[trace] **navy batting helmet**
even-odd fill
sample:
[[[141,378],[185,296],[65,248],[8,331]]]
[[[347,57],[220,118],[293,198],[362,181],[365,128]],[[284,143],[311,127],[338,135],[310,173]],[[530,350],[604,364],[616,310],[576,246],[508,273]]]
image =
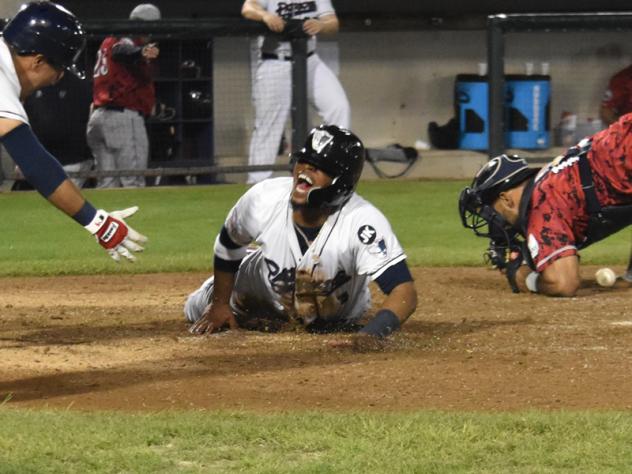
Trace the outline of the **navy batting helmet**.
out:
[[[314,188],[309,191],[307,198],[307,206],[314,208],[339,208],[349,200],[357,185],[362,171],[365,158],[365,149],[360,139],[350,131],[334,125],[322,125],[310,131],[304,147],[290,156],[292,164],[299,162],[308,163],[321,170],[332,178],[332,184],[323,188]]]
[[[5,40],[15,51],[19,55],[42,54],[53,67],[67,69],[82,79],[85,75],[77,66],[77,61],[85,45],[85,34],[80,23],[74,15],[63,7],[51,2],[43,1],[28,3],[22,6],[20,10],[4,29],[2,34]]]
[[[463,225],[474,230],[477,235],[489,237],[492,226],[497,225],[503,227],[507,225],[493,209],[492,205],[500,193],[516,186],[537,173],[540,169],[530,168],[525,160],[517,156],[509,156],[504,154],[493,158],[478,171],[471,184],[462,191],[459,200],[459,210]],[[483,229],[487,224],[489,228],[486,233]]]

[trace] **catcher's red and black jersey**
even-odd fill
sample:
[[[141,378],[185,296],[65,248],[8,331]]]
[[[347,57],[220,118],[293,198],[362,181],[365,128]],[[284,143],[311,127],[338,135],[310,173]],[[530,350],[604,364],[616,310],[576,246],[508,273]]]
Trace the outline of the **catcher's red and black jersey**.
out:
[[[538,173],[531,197],[526,228],[527,244],[537,270],[541,271],[554,261],[562,257],[576,254],[578,246],[585,240],[589,218],[579,172],[579,157],[575,154],[567,154],[553,161]],[[587,154],[592,172],[597,199],[602,207],[628,204],[632,204],[632,113],[623,116],[607,129],[593,135],[591,145],[589,139],[579,143],[590,147]]]
[[[112,59],[112,50],[115,44],[120,41],[133,42],[128,38],[118,39],[114,37],[108,37],[102,43],[97,54],[97,58],[94,70],[93,101],[95,107],[110,105],[121,107],[141,112],[145,117],[150,115],[155,102],[155,90],[151,75],[151,67],[149,63],[143,61],[133,64],[123,64]]]
[[[622,115],[632,112],[632,66],[628,66],[628,67],[620,71],[611,78],[607,89],[602,100],[602,105],[608,108],[616,111],[618,115]]]

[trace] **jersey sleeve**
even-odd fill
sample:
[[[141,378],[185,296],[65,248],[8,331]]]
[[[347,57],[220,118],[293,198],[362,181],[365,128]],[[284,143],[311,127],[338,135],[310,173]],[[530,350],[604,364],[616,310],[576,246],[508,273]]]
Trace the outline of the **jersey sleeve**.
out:
[[[546,215],[542,213],[531,213],[527,230],[527,244],[529,251],[537,272],[541,272],[558,259],[563,257],[577,254],[577,248],[573,236],[573,231],[571,225],[564,219],[560,218],[547,220]]]
[[[356,270],[358,274],[368,276],[371,280],[375,280],[389,268],[406,259],[406,256],[386,217],[374,207],[368,207],[352,220],[353,224],[350,230],[356,257]]]
[[[20,121],[28,125],[29,122],[27,114],[22,104],[19,99],[19,92],[17,91],[13,92],[14,88],[6,76],[4,71],[0,71],[0,89],[4,91],[0,96],[0,118],[3,118]]]
[[[230,211],[225,222],[224,226],[230,238],[234,243],[242,246],[246,246],[253,242],[260,232],[270,210],[267,205],[271,199],[267,190],[270,183],[263,181],[250,188],[237,202]]]
[[[335,11],[332,4],[330,0],[317,0],[318,2],[318,11],[317,16],[320,17],[330,15],[335,15]]]

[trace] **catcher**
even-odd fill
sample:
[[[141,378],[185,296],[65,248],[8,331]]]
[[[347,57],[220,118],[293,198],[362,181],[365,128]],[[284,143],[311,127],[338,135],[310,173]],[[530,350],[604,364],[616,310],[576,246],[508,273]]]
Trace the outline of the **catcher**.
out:
[[[381,340],[397,330],[416,308],[417,295],[404,253],[387,220],[381,212],[354,192],[361,173],[365,157],[364,145],[353,133],[332,125],[323,125],[310,131],[304,148],[292,155],[293,176],[264,180],[248,190],[231,210],[215,242],[214,274],[187,298],[184,312],[194,334],[212,333],[226,327],[271,330],[297,325],[316,332],[358,331],[351,339],[338,341],[343,345],[361,345],[365,342]],[[357,323],[370,309],[369,281],[374,281],[387,296],[380,309],[365,326]],[[246,247],[254,241],[257,249],[248,252]]]
[[[473,230],[476,235],[491,238],[491,244],[487,254],[492,264],[504,271],[513,292],[528,291],[554,296],[574,296],[580,285],[578,251],[632,224],[632,114],[627,114],[604,130],[584,139],[542,169],[528,168],[526,161],[516,156],[501,155],[492,159],[479,170],[470,186],[463,190],[459,199],[459,209],[463,225]]]

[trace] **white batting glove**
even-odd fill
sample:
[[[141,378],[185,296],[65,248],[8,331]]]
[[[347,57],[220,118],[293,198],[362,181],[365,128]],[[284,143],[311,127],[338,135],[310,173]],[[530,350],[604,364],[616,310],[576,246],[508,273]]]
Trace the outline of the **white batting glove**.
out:
[[[136,257],[130,252],[140,252],[145,249],[140,245],[148,240],[147,237],[139,233],[127,225],[124,220],[137,212],[139,206],[134,206],[123,210],[114,211],[110,213],[103,210],[98,210],[91,223],[85,226],[86,230],[93,234],[98,242],[109,254],[114,260],[118,262],[122,256],[131,261],[135,261]]]

